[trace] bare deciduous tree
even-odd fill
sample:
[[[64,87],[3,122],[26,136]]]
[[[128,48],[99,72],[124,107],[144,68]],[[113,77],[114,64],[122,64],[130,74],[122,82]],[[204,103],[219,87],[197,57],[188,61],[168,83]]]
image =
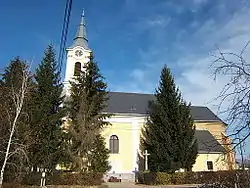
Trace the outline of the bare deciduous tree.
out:
[[[234,137],[233,142],[234,146],[233,148],[237,147],[240,143],[245,141],[250,135],[250,64],[245,56],[250,43],[249,40],[244,47],[239,53],[227,52],[223,52],[219,50],[219,54],[214,56],[215,59],[210,68],[213,68],[214,78],[219,80],[219,76],[224,76],[228,78],[228,82],[224,86],[216,99],[220,101],[218,107],[219,112],[227,117],[226,121],[230,124],[234,126],[233,133],[228,136]],[[238,136],[240,134],[242,135],[242,139],[239,141]]]
[[[15,148],[12,152],[12,145],[17,144],[13,136],[17,127],[18,117],[19,119],[24,103],[24,101],[28,86],[28,78],[29,78],[27,70],[23,69],[21,87],[17,90],[14,89],[14,85],[12,85],[12,88],[10,94],[12,100],[15,108],[13,112],[10,112],[9,109],[5,109],[8,115],[8,119],[10,126],[10,132],[8,140],[7,146],[4,152],[4,158],[0,174],[0,187],[2,187],[5,169],[9,159],[14,155],[18,153],[23,153],[25,156],[25,152],[24,147],[26,147],[22,145],[18,145],[20,146]],[[10,116],[11,113],[14,113],[14,116]]]

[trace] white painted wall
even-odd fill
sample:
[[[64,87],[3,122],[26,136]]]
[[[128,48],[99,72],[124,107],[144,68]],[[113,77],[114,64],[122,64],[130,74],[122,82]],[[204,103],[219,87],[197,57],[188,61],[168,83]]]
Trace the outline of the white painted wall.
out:
[[[69,95],[69,89],[70,85],[69,82],[74,76],[74,70],[75,64],[76,62],[80,62],[83,70],[83,66],[89,61],[89,57],[91,52],[92,51],[86,50],[83,48],[78,46],[72,49],[67,49],[67,56],[66,63],[65,76],[63,84],[64,84],[64,91],[66,95]],[[83,51],[83,55],[80,57],[75,56],[75,51],[79,49]]]

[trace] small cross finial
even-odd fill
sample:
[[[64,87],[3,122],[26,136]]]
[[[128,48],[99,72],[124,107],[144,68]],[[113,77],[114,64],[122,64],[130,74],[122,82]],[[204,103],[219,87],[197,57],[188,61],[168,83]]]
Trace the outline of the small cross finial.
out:
[[[82,17],[86,16],[85,15],[84,12],[84,8],[82,11]]]

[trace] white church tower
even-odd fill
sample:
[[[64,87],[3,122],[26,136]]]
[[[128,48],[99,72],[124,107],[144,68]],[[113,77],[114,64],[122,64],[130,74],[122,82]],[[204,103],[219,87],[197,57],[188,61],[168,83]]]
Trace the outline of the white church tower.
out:
[[[69,95],[69,89],[70,85],[69,81],[80,73],[80,70],[83,70],[84,64],[86,64],[89,60],[89,58],[91,51],[88,46],[88,41],[86,31],[86,26],[85,22],[84,11],[81,17],[81,21],[77,31],[74,40],[73,38],[73,43],[70,47],[66,49],[67,53],[66,66],[64,84],[64,90],[66,95]]]

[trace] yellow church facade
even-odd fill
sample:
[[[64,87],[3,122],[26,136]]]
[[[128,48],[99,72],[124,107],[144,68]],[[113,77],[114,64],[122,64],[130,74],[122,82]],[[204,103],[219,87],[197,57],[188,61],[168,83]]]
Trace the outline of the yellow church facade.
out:
[[[106,111],[114,115],[108,120],[112,125],[103,130],[102,134],[106,140],[106,145],[110,150],[109,162],[112,167],[107,176],[116,176],[125,180],[132,180],[134,175],[134,170],[142,170],[138,163],[138,152],[142,158],[143,157],[142,153],[145,151],[139,151],[140,138],[141,130],[145,123],[148,101],[154,100],[154,96],[150,94],[146,94],[115,92],[110,92],[110,97]],[[230,141],[225,135],[226,126],[224,122],[219,119],[211,110],[206,107],[199,107],[191,106],[191,112],[197,129],[195,135],[197,137],[199,146],[199,154],[193,167],[192,171],[204,171],[211,170],[215,171],[232,169],[235,165],[235,157],[229,145]],[[83,70],[84,65],[89,61],[89,57],[91,50],[88,46],[88,42],[86,30],[85,18],[83,14],[72,45],[67,50],[67,57],[64,81],[64,91],[66,96],[70,95],[70,83],[71,82],[78,70]]]
[[[154,96],[150,94],[129,93],[119,92],[110,92],[110,98],[108,102],[107,112],[114,114],[109,120],[111,126],[105,128],[102,133],[106,140],[106,145],[110,150],[110,154],[109,161],[112,167],[107,176],[115,176],[124,179],[130,179],[133,175],[134,170],[145,170],[140,168],[138,162],[138,152],[142,158],[144,151],[139,150],[141,130],[145,124],[146,120],[147,105],[150,100],[154,100]],[[191,106],[191,115],[193,116],[196,127],[196,131],[195,135],[198,141],[199,151],[195,164],[193,166],[192,171],[212,171],[229,170],[235,168],[235,162],[234,153],[229,151],[230,145],[227,144],[231,141],[225,136],[226,127],[225,123],[216,116],[211,110],[206,107],[196,106]]]
[[[110,158],[109,160],[112,167],[109,173],[113,173],[117,174],[121,173],[132,173],[135,169],[139,169],[138,164],[137,157],[138,151],[143,157],[143,151],[139,151],[139,141],[142,127],[145,121],[143,118],[139,117],[117,116],[119,117],[113,117],[110,121],[112,125],[104,129],[103,133],[102,133],[106,140],[106,147],[112,150],[110,142],[112,141],[112,136],[115,136],[119,143],[119,149],[117,153],[110,153]],[[192,170],[195,171],[206,171],[211,170],[215,171],[222,170],[229,170],[229,166],[225,160],[226,155],[221,152],[209,152],[205,153],[199,153],[195,163]],[[211,161],[213,165],[213,169],[208,169],[207,161]],[[196,123],[197,128],[199,125],[199,123]]]

